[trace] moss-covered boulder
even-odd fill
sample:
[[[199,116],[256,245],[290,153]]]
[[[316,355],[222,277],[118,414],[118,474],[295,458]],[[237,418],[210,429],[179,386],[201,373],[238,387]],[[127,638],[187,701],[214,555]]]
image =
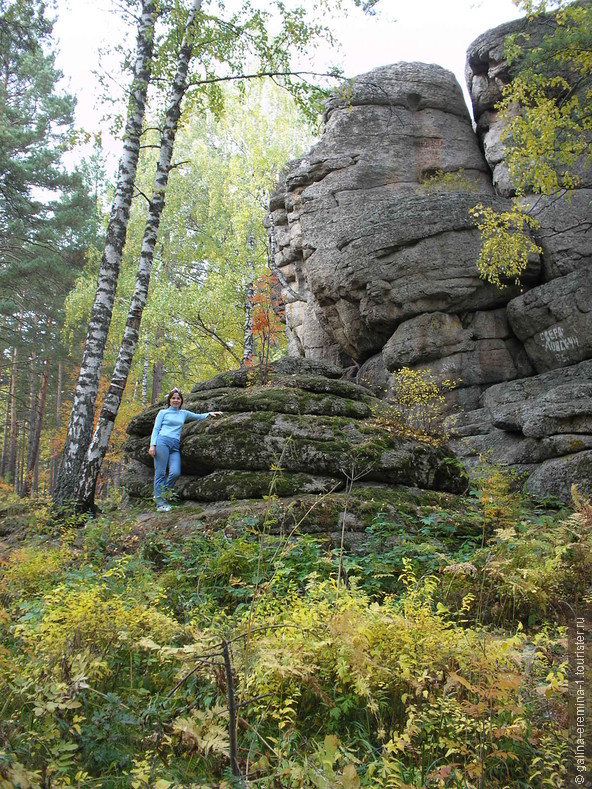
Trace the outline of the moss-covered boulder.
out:
[[[258,472],[231,470],[219,470],[202,477],[183,476],[177,484],[176,491],[181,498],[202,501],[216,501],[238,499],[252,499],[263,498],[271,494],[282,497],[290,497],[302,494],[317,494],[338,491],[343,487],[343,481],[338,479],[301,473],[292,473],[265,471]]]
[[[242,371],[215,376],[216,386],[195,387],[185,402],[185,407],[196,412],[218,410],[224,412],[222,417],[187,424],[182,431],[183,478],[177,483],[176,493],[182,498],[209,501],[237,498],[260,498],[271,493],[281,496],[337,490],[349,479],[354,479],[460,493],[467,485],[465,471],[446,446],[384,430],[374,419],[373,407],[379,403],[367,390],[353,383],[313,373],[308,368],[298,371],[297,360],[291,360],[289,371],[272,371],[271,383],[264,385],[242,386],[249,381]],[[145,411],[130,422],[126,449],[129,460],[124,483],[132,495],[149,495],[153,461],[148,454],[149,438],[160,404]]]

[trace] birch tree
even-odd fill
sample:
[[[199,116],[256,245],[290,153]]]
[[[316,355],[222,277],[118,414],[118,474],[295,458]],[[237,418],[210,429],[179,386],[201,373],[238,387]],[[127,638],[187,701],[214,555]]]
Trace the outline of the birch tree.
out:
[[[155,186],[150,201],[137,278],[122,343],[109,389],[92,442],[86,440],[93,421],[90,400],[96,396],[96,381],[100,372],[97,354],[93,369],[93,385],[89,386],[82,370],[73,411],[73,423],[62,465],[70,464],[68,472],[63,472],[61,483],[54,497],[57,505],[71,504],[78,510],[92,510],[97,478],[125,387],[138,339],[140,320],[146,302],[154,252],[172,158],[173,146],[183,98],[188,93],[185,105],[187,111],[202,112],[208,108],[219,114],[223,108],[223,83],[265,77],[282,80],[299,102],[319,89],[307,82],[311,72],[293,72],[290,66],[291,50],[303,52],[318,36],[331,35],[325,22],[309,22],[303,8],[288,9],[281,0],[273,4],[281,22],[279,32],[272,36],[268,29],[270,14],[245,3],[235,15],[226,20],[200,12],[202,2],[194,0],[186,25],[183,42],[180,49],[161,138]],[[170,61],[165,56],[156,65],[158,81],[165,81],[171,72]],[[103,346],[112,313],[104,309],[104,317],[100,322]],[[188,75],[193,52],[199,53],[193,73]],[[254,59],[253,71],[244,69],[248,58]],[[168,41],[175,43],[175,28],[171,27]],[[80,418],[74,411],[80,410],[78,403],[85,406]]]
[[[118,412],[137,345],[142,314],[147,299],[154,254],[172,160],[174,144],[181,112],[181,103],[187,88],[187,76],[194,46],[194,27],[197,13],[201,10],[202,0],[195,0],[187,21],[171,91],[160,141],[159,157],[153,190],[144,234],[135,286],[130,305],[125,330],[116,364],[92,441],[89,447],[80,472],[75,498],[77,507],[84,510],[91,509],[94,505],[95,490],[99,471],[106,452],[116,416]]]
[[[289,94],[267,79],[249,83],[243,95],[236,84],[224,86],[225,112],[220,118],[184,113],[175,142],[175,166],[171,169],[152,270],[149,297],[142,318],[139,342],[122,406],[128,412],[141,407],[139,395],[144,386],[147,404],[160,400],[162,388],[174,385],[185,387],[195,380],[240,365],[244,341],[245,301],[249,281],[263,272],[267,262],[267,237],[261,221],[268,198],[286,161],[308,149],[315,138]],[[104,365],[114,368],[135,282],[135,273],[147,212],[147,200],[134,200]],[[72,349],[80,342],[79,327],[88,321],[96,276],[89,267],[78,281],[68,300],[66,331]],[[137,191],[150,196],[154,179],[154,169],[143,155],[138,172]],[[112,436],[106,462],[118,447]],[[254,248],[246,243],[254,234]]]
[[[116,190],[107,231],[104,251],[100,265],[95,298],[90,317],[84,352],[74,396],[66,440],[53,494],[54,504],[58,509],[68,505],[75,497],[84,458],[91,440],[95,406],[108,331],[110,324],[134,189],[148,89],[151,75],[157,8],[156,0],[141,0],[135,55],[134,74],[130,94],[124,138],[124,148],[118,171]]]

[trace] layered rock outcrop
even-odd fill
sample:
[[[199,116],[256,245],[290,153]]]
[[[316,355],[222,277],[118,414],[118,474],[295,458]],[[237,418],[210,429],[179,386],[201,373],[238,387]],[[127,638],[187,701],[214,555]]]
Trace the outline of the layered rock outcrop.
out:
[[[511,284],[502,291],[480,280],[475,266],[481,240],[468,211],[478,203],[502,207],[513,192],[505,164],[500,119],[495,106],[512,74],[503,57],[503,41],[509,33],[523,33],[526,22],[518,21],[489,32],[470,45],[467,62],[467,78],[475,110],[476,134],[454,76],[437,66],[404,63],[380,68],[352,80],[328,102],[322,139],[306,155],[290,163],[270,203],[268,225],[278,269],[283,276],[290,353],[335,363],[375,391],[388,389],[389,374],[403,366],[430,370],[436,377],[460,380],[449,405],[463,408],[457,418],[457,450],[470,460],[488,452],[501,462],[531,473],[531,489],[568,498],[570,479],[592,494],[588,455],[590,402],[581,389],[589,372],[585,362],[592,357],[592,231],[589,189],[578,189],[569,201],[538,197],[532,204],[542,225],[537,240],[543,251],[541,259],[532,259],[520,289]],[[496,398],[523,401],[530,418],[505,424],[493,407]],[[528,425],[573,399],[581,410],[557,421],[545,417],[536,436]],[[535,44],[549,27],[547,20],[527,30]],[[530,395],[530,381],[538,395]],[[562,370],[574,372],[562,379]]]
[[[568,499],[571,484],[575,483],[588,493],[592,493],[592,404],[590,396],[592,345],[592,180],[592,172],[584,162],[578,173],[582,184],[568,196],[525,196],[522,200],[539,223],[535,238],[542,249],[540,282],[532,284],[523,294],[509,301],[506,310],[508,322],[534,369],[535,376],[524,380],[499,384],[486,391],[481,401],[494,428],[485,436],[465,440],[466,451],[474,454],[481,446],[499,461],[531,472],[526,485],[534,493]],[[538,46],[556,25],[554,16],[547,15],[528,22],[520,21],[502,26],[481,36],[470,46],[467,56],[466,77],[472,100],[478,135],[498,194],[512,197],[514,188],[507,168],[502,140],[504,123],[495,105],[501,98],[503,88],[515,75],[504,59],[504,40],[511,33],[526,47]]]
[[[235,371],[196,385],[184,404],[186,408],[199,412],[218,410],[224,412],[221,418],[188,423],[182,431],[183,475],[175,487],[180,498],[207,501],[262,497],[273,493],[284,496],[340,490],[352,477],[390,485],[401,485],[460,493],[467,487],[466,475],[449,450],[427,441],[418,441],[384,429],[376,423],[373,411],[380,402],[364,388],[352,382],[337,379],[341,369],[303,360],[285,359],[274,365],[271,384],[264,386],[250,386],[246,370]],[[126,448],[128,459],[124,483],[130,494],[147,497],[152,495],[153,461],[148,454],[149,438],[158,409],[154,406],[133,419],[128,427],[129,438]]]
[[[468,210],[478,202],[492,204],[496,202],[487,165],[474,134],[461,90],[453,75],[439,67],[405,63],[381,68],[356,78],[343,92],[328,102],[323,139],[305,156],[291,164],[271,203],[270,217],[276,262],[288,286],[284,289],[290,353],[336,362],[362,362],[380,351],[397,327],[404,321],[427,312],[449,312],[497,308],[509,298],[479,279],[474,263],[481,244]],[[538,274],[534,265],[530,277]]]

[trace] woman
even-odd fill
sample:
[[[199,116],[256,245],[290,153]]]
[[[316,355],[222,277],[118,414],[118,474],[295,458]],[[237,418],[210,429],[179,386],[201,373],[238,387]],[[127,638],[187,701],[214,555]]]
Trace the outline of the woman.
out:
[[[154,496],[158,511],[168,512],[171,508],[164,497],[167,491],[172,489],[181,472],[180,436],[182,427],[186,421],[193,421],[202,420],[210,416],[219,416],[222,412],[195,413],[181,408],[183,404],[183,396],[179,389],[173,388],[167,398],[167,408],[159,411],[156,418],[150,441],[149,453],[154,459],[155,474],[154,479]]]

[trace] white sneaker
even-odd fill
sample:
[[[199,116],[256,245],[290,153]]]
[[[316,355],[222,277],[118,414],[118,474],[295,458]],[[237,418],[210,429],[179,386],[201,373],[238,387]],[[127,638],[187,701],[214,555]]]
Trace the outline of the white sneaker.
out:
[[[168,512],[172,509],[170,505],[166,503],[162,503],[164,504],[158,504],[157,506],[157,510],[161,512]]]

